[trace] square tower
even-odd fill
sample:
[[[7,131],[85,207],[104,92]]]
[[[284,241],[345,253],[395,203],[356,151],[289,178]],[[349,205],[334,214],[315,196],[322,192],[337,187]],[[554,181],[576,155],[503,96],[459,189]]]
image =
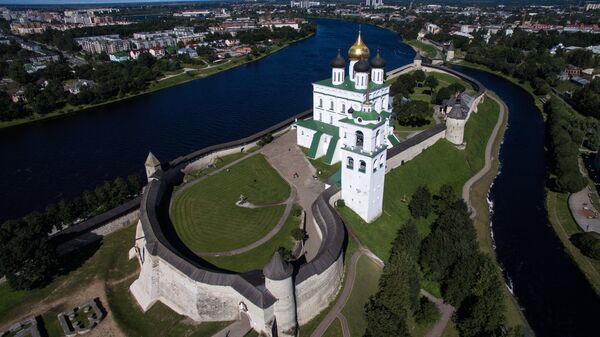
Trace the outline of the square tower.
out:
[[[350,117],[341,120],[340,128],[342,171],[342,198],[349,207],[367,222],[371,222],[381,215],[382,211],[387,147],[385,137],[387,119],[379,113],[372,111],[370,103],[365,102],[361,111],[353,111]]]

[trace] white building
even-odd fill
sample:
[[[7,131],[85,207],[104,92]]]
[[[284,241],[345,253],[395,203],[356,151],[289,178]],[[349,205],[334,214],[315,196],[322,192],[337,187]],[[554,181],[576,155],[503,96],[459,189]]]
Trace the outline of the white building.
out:
[[[399,143],[390,124],[391,111],[389,93],[390,86],[384,82],[384,72],[385,62],[379,53],[369,62],[370,50],[364,45],[360,32],[357,41],[349,50],[349,68],[346,74],[346,61],[340,53],[331,61],[332,77],[313,84],[313,118],[296,122],[298,145],[309,149],[308,156],[313,159],[325,156],[324,161],[330,165],[342,160],[342,197],[349,206],[366,221],[371,222],[381,214],[382,209],[384,177],[387,148]]]
[[[381,8],[384,6],[383,1],[384,0],[366,0],[366,6],[368,7],[377,8]]]

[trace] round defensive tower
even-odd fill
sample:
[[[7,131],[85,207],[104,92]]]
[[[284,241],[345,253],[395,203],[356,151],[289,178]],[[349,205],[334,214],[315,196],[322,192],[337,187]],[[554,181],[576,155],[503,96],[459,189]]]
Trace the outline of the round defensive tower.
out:
[[[297,333],[297,324],[296,307],[294,291],[294,285],[292,277],[293,271],[293,266],[288,262],[284,260],[280,254],[276,252],[268,264],[263,269],[263,273],[265,277],[265,288],[277,299],[274,306],[274,312],[277,332],[277,336],[282,337],[295,337]]]

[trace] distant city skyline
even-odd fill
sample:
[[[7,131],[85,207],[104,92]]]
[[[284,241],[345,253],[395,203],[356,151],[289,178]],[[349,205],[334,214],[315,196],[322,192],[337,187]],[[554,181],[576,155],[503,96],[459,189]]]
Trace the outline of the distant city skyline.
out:
[[[111,4],[144,3],[150,3],[173,2],[226,2],[229,0],[144,0],[76,0],[0,0],[0,5],[77,5],[81,4],[85,5],[102,4]]]

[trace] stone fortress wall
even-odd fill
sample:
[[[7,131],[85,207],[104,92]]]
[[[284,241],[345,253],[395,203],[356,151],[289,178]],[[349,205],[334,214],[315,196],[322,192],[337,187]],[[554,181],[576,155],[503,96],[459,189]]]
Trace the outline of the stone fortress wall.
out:
[[[419,69],[425,72],[435,72],[452,75],[461,78],[473,86],[477,91],[466,118],[463,120],[448,118],[445,123],[439,124],[429,129],[423,131],[388,150],[387,159],[386,173],[414,158],[425,150],[433,145],[439,140],[444,138],[456,145],[458,139],[462,139],[465,125],[473,112],[477,113],[477,108],[484,98],[485,88],[479,81],[447,67],[425,64],[410,64],[391,71],[387,73],[388,78],[393,78],[406,73]]]
[[[289,125],[304,114],[293,117],[273,127],[242,140],[199,151],[192,155],[179,158],[171,162],[160,174],[151,176],[143,193],[140,206],[140,220],[137,226],[136,241],[134,250],[141,265],[140,277],[130,286],[131,292],[145,311],[159,300],[177,312],[198,321],[224,321],[240,319],[240,315],[247,315],[253,329],[269,336],[273,334],[275,320],[282,321],[291,316],[296,317],[300,324],[306,323],[329,305],[339,291],[343,272],[343,250],[346,234],[342,220],[326,200],[332,195],[333,189],[325,191],[312,206],[322,239],[321,245],[314,259],[300,266],[293,280],[293,286],[290,291],[295,301],[294,312],[283,312],[276,305],[278,300],[267,288],[279,283],[267,281],[266,286],[260,275],[241,275],[215,269],[197,257],[179,241],[168,216],[168,207],[173,187],[182,181],[183,175],[182,170],[190,165],[204,165],[203,158],[219,151],[239,152],[243,146],[250,146],[267,133],[285,132]],[[285,335],[280,330],[278,335]],[[274,287],[273,292],[278,292]]]

